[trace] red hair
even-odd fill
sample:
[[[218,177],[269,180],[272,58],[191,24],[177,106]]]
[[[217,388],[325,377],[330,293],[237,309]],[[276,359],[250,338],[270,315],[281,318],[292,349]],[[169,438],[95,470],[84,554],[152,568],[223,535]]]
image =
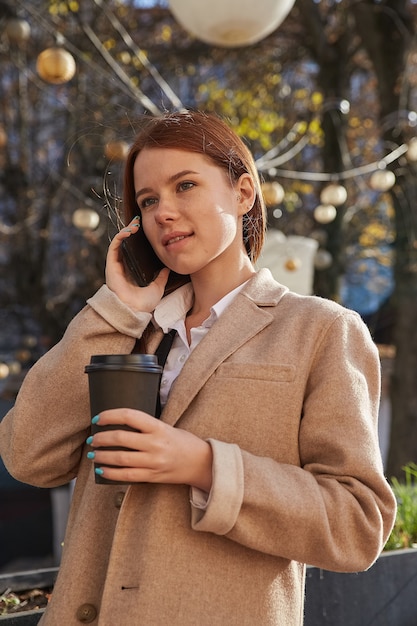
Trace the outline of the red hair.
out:
[[[243,240],[250,259],[256,261],[261,251],[264,240],[266,224],[266,213],[257,170],[252,154],[244,143],[223,120],[216,116],[196,111],[169,113],[148,119],[134,140],[126,161],[124,173],[123,204],[124,219],[126,224],[139,212],[135,196],[133,169],[137,155],[145,148],[166,148],[179,149],[205,155],[216,165],[226,171],[233,185],[244,172],[250,174],[254,182],[256,194],[255,201],[251,209],[243,218]]]

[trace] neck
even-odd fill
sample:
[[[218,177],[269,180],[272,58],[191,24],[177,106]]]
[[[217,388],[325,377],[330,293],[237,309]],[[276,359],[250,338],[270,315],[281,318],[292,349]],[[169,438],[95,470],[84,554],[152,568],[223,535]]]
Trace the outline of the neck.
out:
[[[215,270],[211,271],[206,271],[202,274],[195,274],[191,276],[194,293],[194,302],[191,313],[196,315],[203,314],[208,317],[211,307],[215,304],[231,291],[251,278],[256,272],[248,257],[247,257],[240,267],[234,270],[230,267],[228,272],[223,271],[220,276]]]

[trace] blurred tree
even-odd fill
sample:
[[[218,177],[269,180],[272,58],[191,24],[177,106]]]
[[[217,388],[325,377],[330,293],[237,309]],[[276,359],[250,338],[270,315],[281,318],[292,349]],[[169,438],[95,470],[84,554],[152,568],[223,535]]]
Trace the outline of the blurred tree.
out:
[[[415,79],[410,67],[415,50],[415,20],[411,3],[406,0],[388,0],[378,3],[373,0],[346,3],[343,11],[325,12],[323,2],[319,5],[308,0],[298,0],[298,6],[310,29],[310,47],[320,67],[318,82],[326,100],[349,97],[349,85],[358,67],[354,60],[366,53],[365,61],[371,64],[372,73],[376,79],[373,83],[374,99],[377,104],[377,120],[372,122],[361,110],[362,123],[368,119],[383,153],[409,140],[416,124],[412,83]],[[392,200],[395,211],[395,292],[393,297],[396,314],[395,335],[391,338],[397,350],[391,388],[392,409],[391,438],[387,469],[389,475],[401,476],[403,466],[415,459],[417,447],[417,386],[414,381],[417,368],[417,334],[415,330],[417,281],[416,251],[417,247],[415,225],[417,216],[413,200],[417,192],[416,169],[412,162],[401,161],[393,164],[397,177],[396,184],[392,191]],[[347,125],[338,112],[331,111],[331,117],[323,119],[324,142],[323,161],[326,171],[343,171],[350,166],[345,149],[347,142]],[[344,228],[346,224],[344,211],[339,209],[337,218],[329,227],[329,247],[335,261],[326,276],[327,294],[325,288],[320,290],[323,294],[334,298],[338,295],[337,280],[343,272],[343,256],[346,252]],[[373,240],[380,238],[384,231],[381,221],[367,225],[360,221],[362,249],[367,250],[373,247]],[[332,15],[336,25],[329,29],[329,20]]]
[[[393,383],[394,423],[390,473],[400,474],[402,464],[414,459],[416,445],[415,332],[412,326],[414,311],[415,250],[413,204],[415,166],[399,152],[391,164],[398,178],[391,195],[377,192],[369,187],[369,175],[375,164],[412,137],[416,120],[412,114],[416,73],[413,69],[415,8],[410,0],[346,0],[298,0],[291,14],[277,31],[254,46],[236,49],[213,48],[187,35],[174,20],[165,1],[67,0],[0,0],[0,254],[1,324],[0,351],[17,349],[28,335],[46,338],[33,358],[59,339],[67,324],[102,281],[107,242],[119,224],[117,214],[124,151],[144,115],[156,115],[165,109],[200,108],[227,116],[232,127],[248,140],[265,180],[279,180],[286,192],[282,204],[269,207],[269,225],[286,233],[311,236],[319,240],[321,252],[331,253],[316,269],[316,293],[350,304],[342,294],[355,292],[368,301],[355,301],[355,308],[369,318],[389,296],[395,216],[396,258],[397,363]],[[43,49],[56,46],[65,48],[76,59],[76,75],[67,82],[52,84],[40,79],[35,62]],[[315,218],[322,188],[334,180],[343,183],[348,193],[347,201],[337,209],[335,221],[325,224]],[[11,26],[17,19],[30,25],[30,36],[18,36]],[[99,225],[81,226],[89,211],[99,216]]]
[[[415,460],[417,453],[417,335],[415,323],[417,312],[417,208],[415,202],[417,191],[416,165],[411,161],[396,169],[397,182],[392,194],[395,211],[395,289],[394,298],[396,314],[394,341],[396,352],[391,388],[392,413],[390,446],[387,469],[389,475],[401,476],[402,468],[409,462]],[[416,121],[413,109],[415,76],[410,69],[415,60],[415,24],[410,4],[405,0],[390,0],[379,6],[369,1],[353,5],[353,11],[356,25],[364,46],[372,62],[377,79],[382,139],[388,147],[406,142],[410,137],[410,124],[404,124],[404,118],[415,128]]]

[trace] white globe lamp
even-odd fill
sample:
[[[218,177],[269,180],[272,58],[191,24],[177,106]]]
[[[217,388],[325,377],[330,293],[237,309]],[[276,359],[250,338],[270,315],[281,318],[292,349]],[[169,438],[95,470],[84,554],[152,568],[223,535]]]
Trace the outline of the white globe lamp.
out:
[[[72,221],[74,226],[78,229],[84,231],[91,231],[96,229],[100,221],[100,217],[97,212],[91,209],[87,208],[80,208],[75,210],[72,216]]]
[[[408,148],[406,154],[408,161],[412,162],[416,162],[417,160],[417,137],[413,137],[408,143]]]
[[[370,187],[374,190],[382,192],[386,192],[393,187],[396,181],[395,174],[391,170],[384,169],[378,170],[373,173],[370,178]]]
[[[294,292],[305,295],[310,295],[313,289],[314,269],[314,261],[318,246],[317,241],[307,237],[292,235],[286,236],[280,231],[273,229],[268,229],[266,234],[265,243],[260,257],[257,263],[258,267],[265,267],[269,269],[276,280],[285,285]]]
[[[347,192],[345,187],[339,184],[332,183],[323,188],[320,194],[320,200],[321,204],[328,205],[332,205],[336,207],[341,205],[345,203],[347,198]]]
[[[31,33],[31,29],[30,24],[25,20],[17,17],[9,19],[6,23],[5,31],[9,41],[18,44],[22,43],[28,40]]]
[[[314,217],[316,221],[322,224],[327,224],[331,222],[336,218],[337,212],[335,206],[330,204],[320,204],[315,208],[314,213]]]
[[[212,0],[208,1],[184,0],[169,0],[170,9],[174,17],[185,30],[198,39],[213,46],[228,47],[237,47],[246,46],[256,43],[270,34],[284,21],[294,4],[296,0],[260,0],[256,3],[252,0]]]
[[[0,379],[6,379],[9,375],[10,371],[8,366],[6,363],[2,362],[0,364]]]
[[[317,250],[316,255],[314,261],[314,265],[317,270],[323,270],[329,268],[332,264],[333,260],[332,256],[330,252],[321,248]]]

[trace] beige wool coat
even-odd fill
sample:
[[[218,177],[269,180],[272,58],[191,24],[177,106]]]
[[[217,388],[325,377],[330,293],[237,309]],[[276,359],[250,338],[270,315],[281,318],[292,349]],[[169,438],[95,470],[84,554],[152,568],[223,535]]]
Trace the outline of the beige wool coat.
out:
[[[129,353],[151,317],[147,314],[134,314],[104,285],[69,326],[61,342],[34,365],[24,382],[14,407],[0,425],[1,454],[10,472],[19,480],[45,487],[59,486],[77,477],[60,571],[50,604],[41,621],[42,626],[79,626],[80,622],[103,626],[300,626],[303,622],[305,563],[334,571],[353,572],[368,568],[380,554],[395,518],[395,500],[383,474],[377,436],[377,420],[380,382],[378,353],[359,315],[327,300],[296,295],[273,280],[268,270],[262,269],[245,286],[191,354],[170,393],[161,419],[211,441],[214,456],[213,485],[206,511],[193,507],[187,485],[139,484],[128,486],[95,484],[92,463],[86,458],[90,421],[87,378],[83,371],[92,354]],[[147,348],[153,353],[161,337],[155,332]]]

